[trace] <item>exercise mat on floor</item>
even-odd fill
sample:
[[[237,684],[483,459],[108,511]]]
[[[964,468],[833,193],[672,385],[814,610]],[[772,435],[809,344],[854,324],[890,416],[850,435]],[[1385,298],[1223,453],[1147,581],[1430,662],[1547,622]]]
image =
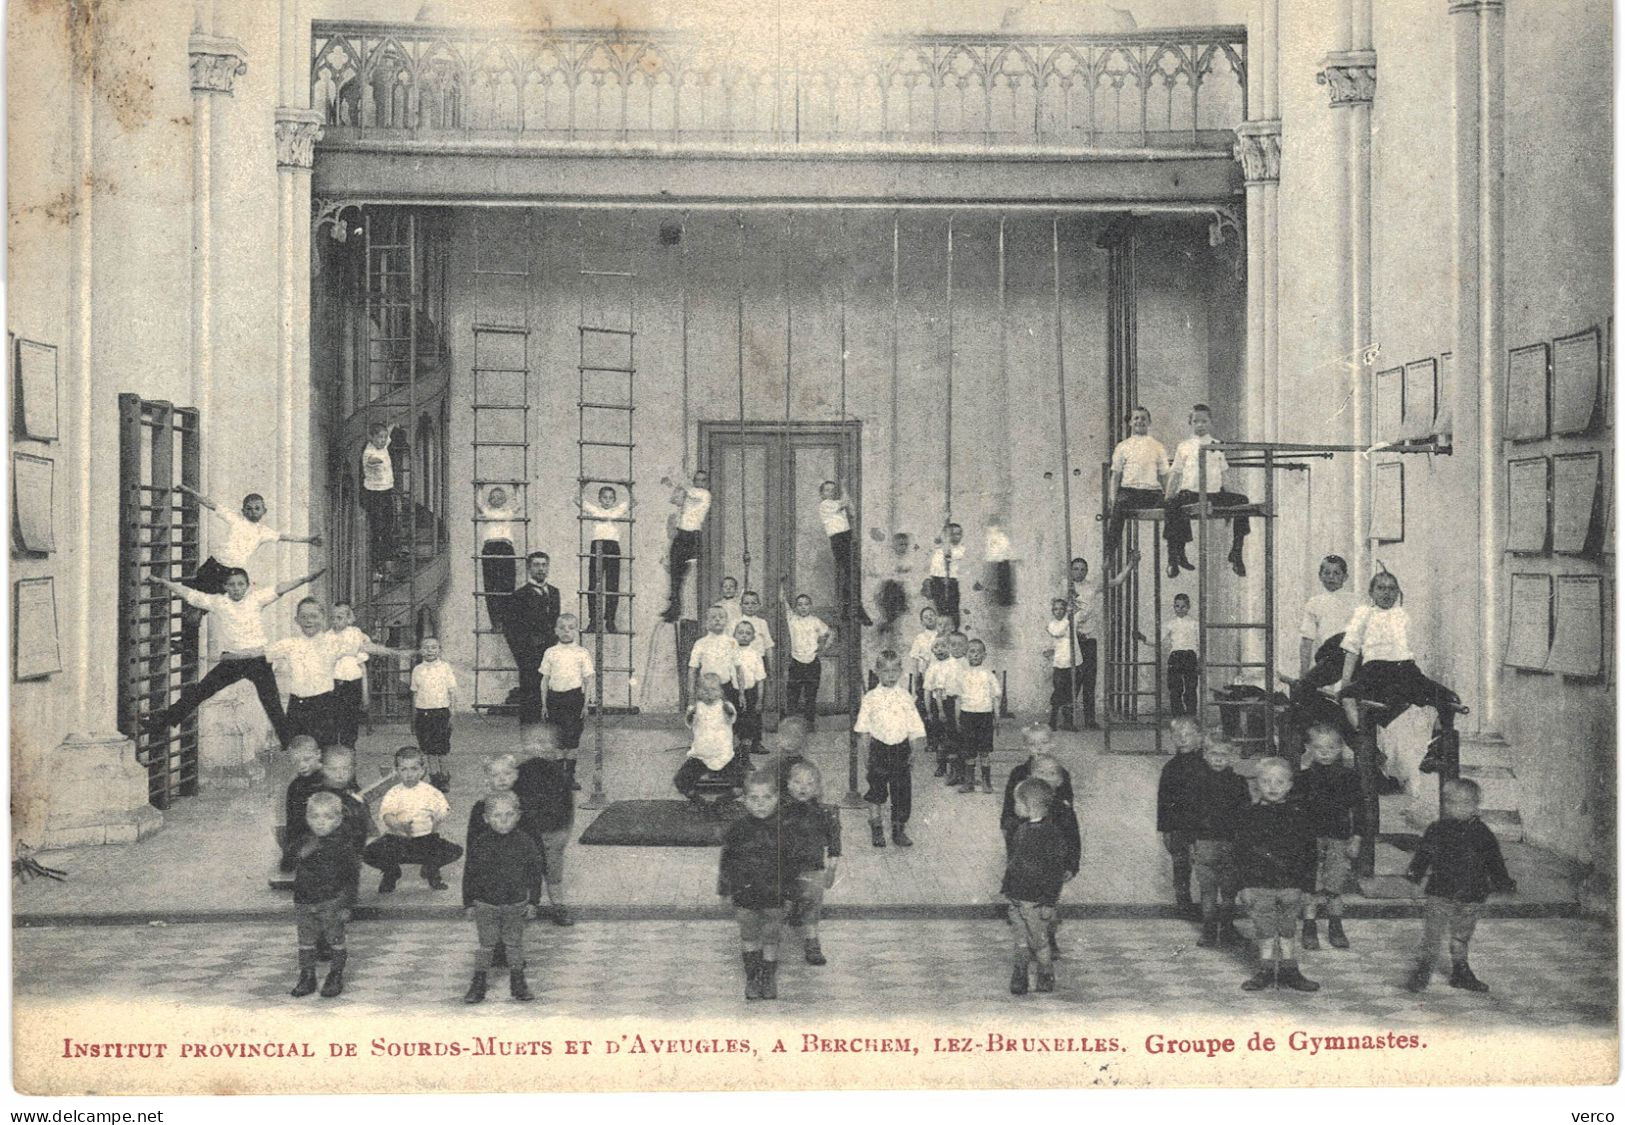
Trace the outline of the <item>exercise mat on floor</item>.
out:
[[[682,800],[629,800],[612,803],[601,812],[579,838],[579,843],[586,845],[662,847],[714,847],[720,845],[727,826],[742,812],[736,802],[730,801],[719,812],[704,813]]]

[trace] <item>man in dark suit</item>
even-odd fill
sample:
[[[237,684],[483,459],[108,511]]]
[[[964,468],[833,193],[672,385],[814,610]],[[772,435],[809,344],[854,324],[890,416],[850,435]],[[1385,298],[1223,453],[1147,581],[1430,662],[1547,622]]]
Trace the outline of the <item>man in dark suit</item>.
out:
[[[545,551],[533,551],[526,557],[527,582],[510,596],[503,614],[503,631],[518,668],[518,700],[521,723],[540,722],[543,712],[539,668],[543,655],[556,642],[556,627],[560,612],[560,594],[556,587],[546,583],[551,560]]]

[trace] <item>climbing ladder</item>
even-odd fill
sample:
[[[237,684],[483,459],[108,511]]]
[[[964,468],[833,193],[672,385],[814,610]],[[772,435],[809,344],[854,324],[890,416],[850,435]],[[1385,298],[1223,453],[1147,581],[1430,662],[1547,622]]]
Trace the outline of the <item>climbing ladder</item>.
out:
[[[514,531],[513,562],[516,586],[525,583],[525,557],[530,547],[528,488],[531,474],[529,453],[530,293],[531,216],[526,211],[522,238],[495,238],[489,228],[494,216],[479,214],[474,217],[474,310],[470,408],[473,452],[473,581],[474,613],[473,706],[476,710],[504,712],[516,710],[506,691],[516,686],[516,668],[499,624],[507,592],[486,590],[484,577],[485,561],[509,556],[484,553],[489,524],[510,523]],[[499,484],[508,492],[507,507],[521,514],[511,519],[487,516],[482,509],[487,490]]]
[[[590,237],[578,215],[580,242],[578,344],[578,489],[581,497],[596,503],[598,487],[612,486],[622,502],[633,496],[636,359],[636,277],[629,253],[609,252]],[[582,642],[590,645],[597,674],[589,707],[597,714],[636,714],[632,693],[636,684],[634,659],[635,542],[630,532],[636,521],[633,511],[616,521],[624,526],[616,592],[590,591],[592,526],[601,520],[582,512],[579,519],[578,580],[578,623],[605,622],[609,600],[615,600],[616,633],[601,629]]]

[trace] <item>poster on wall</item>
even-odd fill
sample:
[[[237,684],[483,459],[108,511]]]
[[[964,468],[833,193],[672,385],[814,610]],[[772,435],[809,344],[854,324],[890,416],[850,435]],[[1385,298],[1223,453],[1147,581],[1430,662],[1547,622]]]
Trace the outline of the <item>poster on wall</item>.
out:
[[[52,577],[20,579],[14,583],[13,620],[13,680],[22,681],[44,678],[61,670],[54,582]]]
[[[1507,401],[1504,435],[1510,441],[1530,441],[1545,439],[1550,432],[1549,395],[1549,351],[1547,343],[1541,343],[1510,350],[1508,355],[1507,374]]]
[[[1602,479],[1602,457],[1600,453],[1558,454],[1552,458],[1552,551],[1558,554],[1585,554],[1591,544]]]
[[[50,459],[22,453],[13,453],[13,545],[22,554],[45,555],[55,550],[53,515],[54,507],[54,464]]]
[[[1394,461],[1375,465],[1372,474],[1373,506],[1371,520],[1370,539],[1387,543],[1403,541],[1405,532],[1404,464]]]
[[[1603,656],[1603,626],[1602,577],[1590,575],[1560,575],[1557,579],[1555,622],[1551,651],[1545,667],[1545,671],[1580,677],[1601,676]]]
[[[1413,440],[1424,439],[1435,433],[1438,373],[1436,360],[1430,358],[1407,363],[1404,369],[1404,399],[1402,437]]]
[[[1552,433],[1560,435],[1584,433],[1591,428],[1597,403],[1601,354],[1601,335],[1596,327],[1554,340],[1552,354],[1553,384]]]
[[[1549,524],[1550,460],[1543,456],[1510,460],[1507,467],[1508,491],[1507,551],[1526,554],[1539,553],[1546,551]]]
[[[58,360],[55,346],[17,337],[15,341],[14,368],[14,424],[18,436],[37,441],[55,441],[58,437]]]
[[[1552,605],[1552,576],[1541,574],[1513,574],[1511,578],[1511,603],[1505,664],[1518,669],[1545,671],[1551,649]]]
[[[1404,368],[1397,367],[1377,372],[1374,377],[1373,438],[1374,442],[1391,442],[1399,440],[1403,436],[1404,420]]]

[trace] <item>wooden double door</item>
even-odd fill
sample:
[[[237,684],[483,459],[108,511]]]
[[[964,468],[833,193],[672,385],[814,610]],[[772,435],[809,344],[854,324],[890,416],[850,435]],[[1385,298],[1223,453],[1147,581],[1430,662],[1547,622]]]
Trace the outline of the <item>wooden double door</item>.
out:
[[[847,713],[862,693],[861,646],[854,622],[842,622],[833,555],[818,510],[820,485],[827,480],[839,481],[849,500],[861,495],[860,422],[720,422],[699,423],[699,464],[710,472],[713,501],[700,564],[698,605],[703,608],[717,599],[724,576],[738,579],[742,596],[746,589],[758,591],[775,640],[767,703],[770,710],[778,707],[790,647],[778,591],[782,576],[790,598],[805,592],[813,599],[813,611],[838,634],[823,659],[818,701],[820,714]],[[862,528],[855,519],[853,574],[861,575]]]

